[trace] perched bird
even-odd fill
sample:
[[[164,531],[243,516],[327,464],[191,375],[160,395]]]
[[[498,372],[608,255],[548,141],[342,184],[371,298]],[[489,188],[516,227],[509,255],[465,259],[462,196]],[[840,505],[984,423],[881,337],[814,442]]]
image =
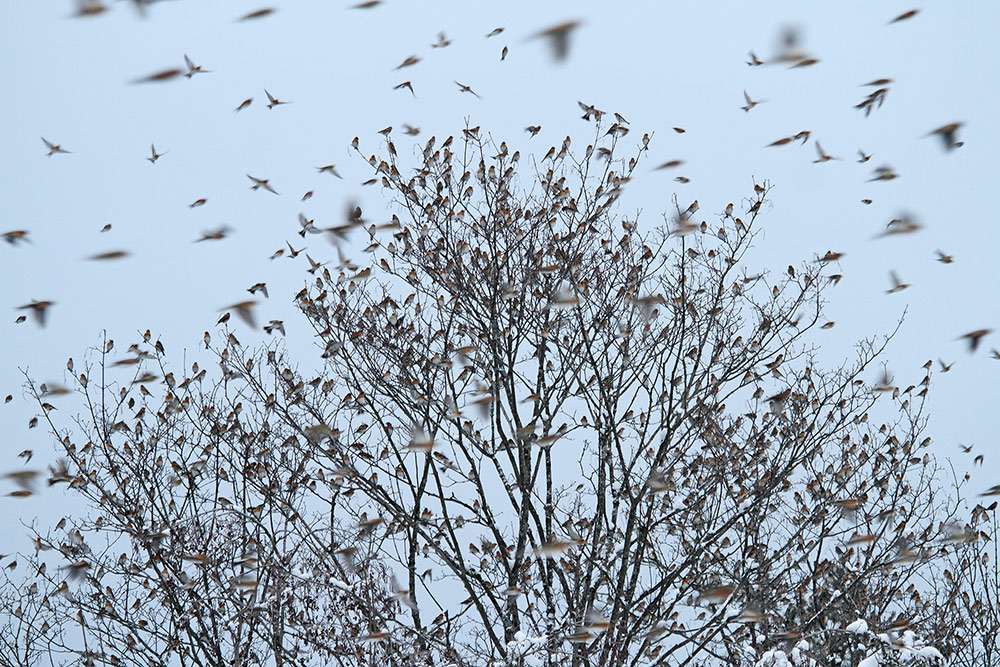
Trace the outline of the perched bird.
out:
[[[963,122],[953,122],[940,127],[932,131],[924,136],[929,136],[938,135],[941,139],[946,151],[950,151],[962,146],[964,142],[956,140],[958,130],[962,127]]]
[[[60,145],[51,143],[43,137],[41,139],[48,149],[47,156],[51,156],[58,153],[62,153],[69,154],[70,151],[63,149]]]
[[[288,104],[288,101],[282,101],[273,96],[265,88],[264,91],[269,101],[267,105],[267,109],[271,109],[276,106],[281,105]]]
[[[569,41],[571,32],[581,25],[579,21],[571,20],[540,31],[535,34],[533,38],[544,38],[548,40],[552,50],[553,58],[557,61],[565,61],[569,53]]]
[[[44,327],[46,323],[48,307],[49,308],[54,305],[54,302],[49,300],[37,301],[34,300],[29,303],[18,307],[18,310],[31,310],[34,317],[39,326]]]
[[[167,153],[167,152],[162,153],[158,153],[155,148],[155,144],[151,144],[151,156],[146,158],[145,159],[153,164],[161,157]]]

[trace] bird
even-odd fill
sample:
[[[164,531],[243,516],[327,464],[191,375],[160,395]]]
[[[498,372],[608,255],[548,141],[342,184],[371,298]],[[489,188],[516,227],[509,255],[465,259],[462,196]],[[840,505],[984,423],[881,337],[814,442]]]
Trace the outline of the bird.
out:
[[[48,149],[47,156],[51,156],[58,153],[62,153],[69,154],[70,151],[63,149],[61,145],[52,143],[47,140],[42,136],[41,139]]]
[[[34,300],[29,303],[18,307],[18,310],[31,310],[34,317],[39,326],[45,327],[48,309],[56,303],[49,300],[36,301],[38,300]]]
[[[556,61],[565,61],[569,53],[569,41],[572,31],[579,27],[580,22],[575,20],[571,20],[548,28],[535,33],[534,38],[543,38],[548,39],[552,51],[553,57]]]
[[[912,18],[919,13],[919,9],[913,9],[902,13],[894,18],[889,22],[889,25],[902,21],[907,20]]]
[[[266,285],[264,282],[259,282],[247,289],[248,293],[254,294],[259,291],[263,292],[265,298],[269,298],[269,297]]]
[[[412,55],[405,59],[401,64],[394,68],[394,72],[404,68],[412,66],[420,62],[420,57]]]
[[[542,128],[540,125],[536,125],[532,126],[527,126],[525,129],[526,132],[529,133],[531,138],[532,138],[538,134]]]
[[[283,321],[279,320],[271,320],[268,325],[263,326],[263,330],[270,335],[273,335],[273,330],[278,330],[283,335],[285,335],[285,330],[283,325]]]
[[[403,123],[402,129],[403,133],[409,136],[415,136],[419,135],[420,131],[420,127],[414,127],[408,124]]]
[[[858,154],[859,156],[858,163],[864,163],[868,162],[871,158],[871,154],[866,154],[863,150],[859,149]]]
[[[201,73],[208,73],[211,71],[204,70],[201,66],[194,64],[186,54],[184,54],[185,63],[188,69],[188,71],[183,75],[189,79],[196,74]]]
[[[214,230],[205,232],[204,231],[200,238],[195,241],[195,243],[212,240],[222,240],[233,230],[229,227],[224,225]]]
[[[439,32],[437,42],[430,45],[433,48],[442,48],[446,47],[452,43],[451,41],[446,38],[445,32]]]
[[[453,81],[459,88],[461,92],[465,92],[470,93],[476,97],[481,99],[480,95],[475,92],[470,86],[463,84],[457,81]]]
[[[255,318],[253,313],[253,309],[258,303],[253,300],[248,300],[235,303],[220,309],[221,312],[233,310],[250,328],[256,328]]]
[[[338,178],[342,179],[343,177],[336,171],[336,166],[332,164],[330,164],[320,167],[316,167],[319,173],[328,173]]]
[[[955,363],[947,364],[943,361],[939,357],[938,362],[941,368],[941,372],[944,373],[949,372],[954,364]]]
[[[889,275],[893,286],[887,291],[888,295],[905,289],[911,285],[904,283],[900,280],[898,275],[895,271],[890,271]]]
[[[238,22],[263,18],[275,13],[277,10],[270,8],[264,8],[250,12],[240,17],[237,21]]]
[[[958,130],[963,126],[963,122],[953,122],[940,127],[932,131],[924,136],[928,136],[938,135],[941,139],[946,151],[951,151],[965,144],[964,142],[956,140]]]
[[[959,340],[963,339],[967,339],[969,343],[969,349],[970,353],[974,353],[977,349],[982,338],[990,334],[994,330],[987,328],[981,328],[983,329],[978,329],[965,334],[959,337]]]
[[[89,260],[104,261],[122,259],[129,256],[129,252],[122,250],[118,250],[114,251],[109,251],[92,255],[87,258]]]
[[[839,158],[830,155],[825,153],[821,145],[816,139],[815,144],[818,155],[817,159],[812,162],[815,163],[821,163],[833,160],[839,160]]]
[[[393,87],[394,90],[399,90],[403,88],[406,88],[410,90],[411,94],[415,97],[415,92],[412,85],[411,81],[407,80]]]
[[[505,29],[504,27],[497,27],[484,36],[487,38],[490,38],[498,35],[502,33]]]
[[[188,205],[188,208],[194,208],[202,206],[207,203],[207,198],[199,198],[194,201]]]
[[[898,173],[894,172],[893,168],[887,165],[884,165],[877,168],[874,173],[872,178],[867,182],[880,181],[885,181],[892,180],[898,177]]]
[[[940,262],[944,264],[951,264],[954,260],[954,256],[946,254],[940,250],[936,250],[937,257],[936,261]]]
[[[760,66],[765,63],[759,59],[753,51],[749,51],[748,55],[751,59],[745,63],[749,66]]]
[[[288,101],[282,101],[273,96],[265,88],[264,91],[269,101],[266,108],[271,109],[276,106],[288,104]]]
[[[253,97],[246,99],[237,106],[234,111],[238,112],[243,110],[250,106],[253,101]]]
[[[254,177],[248,174],[246,174],[249,179],[255,183],[251,188],[253,190],[258,190],[259,188],[263,188],[268,191],[276,195],[280,194],[269,184],[269,179],[262,179]]]
[[[133,81],[133,83],[159,83],[172,80],[184,74],[183,70],[176,68],[162,70]]]
[[[11,230],[13,231],[6,232],[0,235],[8,244],[16,246],[19,242],[30,242],[27,236],[30,233],[26,230]]]
[[[749,112],[753,108],[759,104],[766,102],[768,101],[764,99],[756,100],[757,101],[752,100],[747,91],[744,89],[743,94],[746,101],[746,106],[741,107],[745,112]]]
[[[151,156],[146,158],[145,159],[153,164],[161,157],[168,152],[161,153],[157,153],[156,149],[154,144],[151,144]]]

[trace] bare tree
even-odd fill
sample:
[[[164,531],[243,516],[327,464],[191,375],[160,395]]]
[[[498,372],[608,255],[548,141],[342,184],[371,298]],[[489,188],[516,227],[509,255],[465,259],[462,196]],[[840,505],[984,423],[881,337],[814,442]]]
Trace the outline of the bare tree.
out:
[[[761,182],[741,204],[704,218],[698,203],[680,204],[653,229],[621,211],[624,188],[637,173],[644,147],[622,158],[626,123],[606,124],[594,108],[594,142],[576,154],[569,138],[532,167],[475,128],[413,152],[414,165],[401,164],[390,134],[385,157],[368,159],[398,213],[378,223],[352,205],[343,224],[324,230],[336,241],[352,231],[370,235],[370,261],[311,267],[312,281],[294,299],[316,334],[317,354],[296,364],[281,344],[246,348],[227,330],[212,351],[220,367],[172,370],[161,347],[146,339],[131,356],[113,363],[107,342],[74,379],[87,408],[71,429],[42,412],[65,454],[64,467],[50,476],[88,509],[49,531],[36,531],[30,581],[4,587],[9,626],[30,634],[31,653],[11,665],[34,664],[37,653],[75,654],[85,664],[602,665],[776,664],[778,652],[825,665],[881,652],[887,659],[965,655],[995,624],[972,622],[964,635],[940,624],[940,608],[968,618],[978,610],[961,604],[961,588],[938,585],[956,550],[986,543],[957,517],[962,509],[926,449],[924,407],[931,371],[897,383],[878,360],[890,337],[861,341],[847,363],[825,366],[817,351],[832,324],[822,318],[832,253],[776,273],[752,268],[749,253],[770,186]],[[976,573],[970,556],[967,587],[997,586]]]

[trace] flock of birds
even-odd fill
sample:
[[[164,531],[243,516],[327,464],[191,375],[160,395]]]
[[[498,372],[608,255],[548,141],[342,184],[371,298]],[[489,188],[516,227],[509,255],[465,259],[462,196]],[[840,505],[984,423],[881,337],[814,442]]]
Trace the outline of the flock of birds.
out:
[[[371,271],[357,266],[342,254],[340,244],[353,230],[363,226],[361,211],[353,202],[348,204],[343,224],[331,227],[320,227],[302,213],[298,215],[300,237],[326,233],[337,249],[340,268],[353,269],[356,279]],[[750,67],[781,66],[797,69],[811,67],[821,61],[803,50],[796,30],[787,30],[776,56],[763,60],[752,50],[745,64]],[[562,62],[569,58],[574,33],[582,22],[569,20],[532,32],[528,38],[547,42],[554,62]],[[130,83],[142,85],[163,83],[213,73],[184,53],[182,66],[168,67],[134,79]],[[893,79],[879,78],[861,85],[869,91],[855,107],[867,117],[880,109],[889,95]],[[764,148],[776,148],[813,141],[817,155],[814,164],[843,159],[827,152],[808,129],[769,142]],[[258,326],[255,310],[259,302],[253,299],[243,299],[221,309],[220,324],[225,323],[232,312],[253,329]],[[50,309],[57,304],[51,299],[38,299],[19,306],[16,323],[24,322],[30,314],[39,326],[46,326]],[[927,137],[937,137],[945,151],[955,151],[965,144],[959,137],[963,122],[949,122],[928,132]],[[9,495],[19,497],[29,495],[38,476],[38,471],[22,470],[5,474],[19,488]],[[922,227],[906,215],[890,221],[878,237],[912,234]],[[79,0],[73,17],[90,18],[109,12],[110,6],[99,0]],[[311,274],[325,266],[285,240],[285,246],[275,251],[270,258],[306,256]],[[13,248],[31,242],[31,230],[14,229],[0,233],[0,237]],[[269,193],[276,196],[281,194],[269,179],[247,173],[251,190]],[[72,150],[42,135],[44,155],[50,158],[72,155]],[[994,331],[989,328],[983,328],[961,335],[971,352],[976,352],[984,338]],[[259,21],[274,15],[278,9],[266,7],[236,17],[236,22]],[[869,183],[894,180],[898,175],[890,165],[874,168]],[[624,137],[630,131],[628,121],[618,113],[607,134]],[[223,240],[233,230],[223,226],[206,232],[195,243]],[[113,261],[128,257],[128,250],[113,250],[89,256],[93,261]],[[749,113],[769,100],[755,98],[744,88],[742,111]],[[893,269],[890,273],[889,295],[900,292],[910,287]],[[420,55],[408,55],[393,70],[401,73],[422,61]],[[159,151],[151,142],[146,160],[154,166],[170,151]],[[430,49],[444,49],[453,44],[445,32],[439,32]],[[592,105],[578,102],[585,120],[605,113]],[[343,179],[334,163],[316,167],[317,173]],[[290,103],[263,89],[270,110]],[[285,332],[282,320],[270,320],[262,329],[269,334]],[[408,78],[394,86],[394,90],[406,91],[416,98],[415,82]],[[131,0],[131,4],[144,15],[149,6],[165,0]],[[480,94],[471,85],[455,80],[458,92],[479,98]],[[352,5],[349,9],[370,10],[382,4],[382,0],[369,0]],[[830,251],[816,260],[825,263],[838,262],[846,253]],[[912,20],[920,11],[913,9],[893,18],[888,25]],[[258,282],[246,290],[255,297],[258,293],[268,298],[267,283]],[[483,33],[483,38],[493,41],[505,34],[505,27],[495,27]],[[254,97],[248,97],[233,107],[235,112],[242,112],[254,103]],[[393,127],[386,127],[378,133],[384,136],[390,151],[395,150],[390,139]],[[936,259],[943,264],[952,264],[954,257],[939,250]],[[420,128],[404,124],[401,131],[408,136],[418,136]],[[867,164],[873,157],[859,148],[856,163]],[[670,160],[655,169],[673,169],[683,164],[682,160]],[[524,128],[531,139],[542,130],[541,125],[530,125]],[[505,43],[499,51],[501,62],[507,58],[510,47]],[[205,205],[208,199],[198,198],[187,206],[195,208]],[[939,359],[941,372],[950,371],[951,365]],[[300,197],[303,202],[314,194],[311,189]],[[685,183],[690,179],[677,175],[676,182]],[[688,210],[689,215],[698,209],[695,201]],[[643,136],[643,146],[649,146],[649,134]],[[992,349],[992,356],[1000,360],[1000,351]],[[32,456],[29,450],[21,453],[27,461]],[[829,278],[835,283],[842,276],[835,274]],[[1000,494],[1000,488],[995,487],[987,493]],[[357,151],[359,139],[355,137],[352,147]],[[685,133],[684,128],[674,127],[676,133]],[[107,232],[112,226],[108,224],[100,231]],[[556,153],[554,146],[545,157]],[[374,178],[361,184],[374,184]]]

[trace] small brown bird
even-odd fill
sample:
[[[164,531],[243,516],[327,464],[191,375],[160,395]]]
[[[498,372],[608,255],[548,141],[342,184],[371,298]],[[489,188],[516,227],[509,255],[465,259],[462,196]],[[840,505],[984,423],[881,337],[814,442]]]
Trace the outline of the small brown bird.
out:
[[[882,166],[877,168],[874,173],[872,178],[867,182],[880,181],[885,181],[892,180],[898,177],[898,173],[894,172],[893,168],[887,165]]]
[[[857,163],[864,163],[868,162],[871,158],[871,154],[866,154],[863,150],[859,149],[858,152],[859,158]]]
[[[194,208],[202,206],[207,203],[207,198],[200,198],[188,205],[188,208]]]
[[[246,99],[238,105],[235,109],[236,112],[242,111],[251,105],[253,101],[253,97]]]
[[[352,6],[351,9],[370,9],[376,7],[381,4],[381,0],[367,0]]]
[[[394,68],[394,71],[397,71],[403,68],[409,67],[414,65],[420,62],[420,57],[412,55],[405,59],[401,64]]]
[[[938,261],[944,264],[948,264],[953,263],[954,259],[952,255],[946,254],[938,249],[936,252],[937,256],[937,261]]]
[[[446,38],[446,34],[443,32],[439,32],[437,42],[430,45],[433,48],[443,48],[449,46],[452,42]]]
[[[508,52],[508,47],[506,45],[502,48],[501,55],[501,61],[504,61],[509,51]]]
[[[753,51],[749,51],[748,55],[751,59],[745,63],[749,66],[760,66],[765,63],[759,59]]]
[[[542,128],[539,124],[534,126],[526,126],[525,131],[529,133],[532,138],[539,133]]]
[[[14,230],[3,233],[0,237],[10,245],[16,245],[21,242],[30,242],[27,236],[29,232],[26,230]]]
[[[133,83],[156,83],[170,81],[184,74],[183,70],[175,68],[172,68],[153,73],[142,78],[134,80]]]
[[[393,87],[394,90],[399,90],[405,88],[409,89],[412,95],[415,97],[415,92],[412,85],[411,81],[407,80]]]
[[[317,167],[318,173],[328,173],[338,178],[342,179],[342,176],[336,171],[336,166],[332,164],[329,164],[321,167]]]
[[[229,227],[224,225],[216,229],[202,233],[202,237],[196,240],[195,243],[204,241],[217,240],[223,240],[233,230]]]
[[[788,136],[790,137],[784,137],[777,140],[764,147],[773,147],[786,145],[790,143],[794,140],[794,137]]]
[[[931,136],[936,135],[940,136],[946,151],[950,151],[962,146],[965,142],[956,141],[957,133],[964,123],[960,122],[953,122],[940,127],[924,136]]]
[[[257,305],[256,301],[250,300],[238,302],[220,309],[220,312],[233,310],[250,328],[256,328],[255,317],[252,309]]]
[[[277,11],[272,8],[263,8],[244,15],[237,19],[238,22],[263,18],[273,14]]]
[[[265,298],[269,298],[269,297],[266,285],[264,282],[259,282],[247,289],[248,293],[254,294],[259,291],[263,292]]]
[[[121,250],[110,251],[89,256],[87,259],[91,260],[102,261],[122,259],[130,255],[127,251]]]
[[[51,156],[58,153],[63,153],[68,154],[71,152],[62,148],[61,145],[51,143],[42,136],[41,139],[48,149],[47,156]]]
[[[680,166],[684,164],[684,160],[675,159],[662,163],[653,170],[662,170],[675,168]]]
[[[151,156],[146,158],[145,159],[153,164],[161,157],[168,152],[161,153],[157,153],[156,149],[154,144],[151,144]]]
[[[486,35],[486,38],[490,38],[500,34],[506,29],[503,27],[499,27],[494,29]]]
[[[265,89],[263,89],[269,101],[266,108],[271,109],[276,106],[288,104],[288,101],[282,101],[273,96]]]
[[[259,188],[263,188],[268,191],[278,196],[278,194],[269,183],[269,179],[263,179],[257,178],[247,174],[247,177],[255,184],[250,188],[253,190],[258,190]]]
[[[404,123],[402,127],[403,133],[409,136],[417,136],[420,132],[420,128],[409,125]]]
[[[977,349],[982,338],[991,333],[994,330],[987,328],[983,328],[970,332],[959,337],[959,340],[966,339],[969,341],[969,347],[970,353],[974,353]]]
[[[909,287],[910,285],[902,282],[898,275],[895,271],[890,271],[889,275],[892,283],[892,287],[886,292],[890,294],[901,291]]]
[[[756,100],[752,100],[747,91],[744,89],[743,94],[746,102],[745,106],[741,107],[745,112],[749,112],[753,108],[759,104],[766,102],[768,101],[764,99]]]
[[[49,300],[37,301],[33,300],[33,301],[16,309],[21,310],[31,310],[34,317],[39,326],[45,327],[47,316],[47,309],[54,305],[54,302]]]
[[[839,158],[833,156],[825,153],[821,145],[816,139],[815,144],[818,155],[817,159],[812,162],[815,163],[821,163],[833,160],[839,160]]]
[[[466,92],[471,94],[480,99],[481,99],[480,95],[478,94],[469,86],[456,81],[453,82],[459,87],[460,92]]]
[[[571,20],[540,31],[534,35],[534,38],[544,38],[548,39],[553,55],[554,60],[559,61],[565,61],[569,53],[569,43],[570,35],[576,28],[580,26],[580,22],[575,20]]]
[[[204,70],[201,66],[194,64],[186,54],[184,54],[185,63],[188,69],[188,71],[183,75],[189,79],[196,74],[201,73],[208,73],[211,71]]]
[[[890,25],[902,21],[907,20],[912,18],[919,13],[919,9],[913,9],[905,12],[897,16],[887,24]]]

